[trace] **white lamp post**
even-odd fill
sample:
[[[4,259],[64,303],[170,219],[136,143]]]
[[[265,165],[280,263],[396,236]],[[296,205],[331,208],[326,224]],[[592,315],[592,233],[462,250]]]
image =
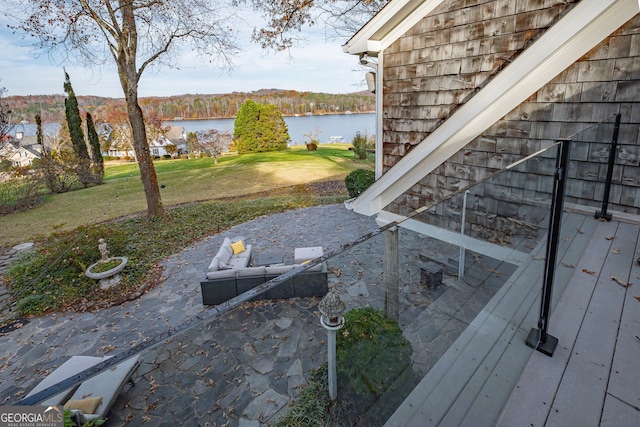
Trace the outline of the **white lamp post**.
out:
[[[320,322],[323,327],[327,330],[328,338],[328,380],[329,396],[332,401],[336,400],[337,396],[336,358],[336,333],[344,324],[344,319],[343,315],[346,310],[346,307],[335,288],[331,288],[319,304],[319,309],[321,313]]]

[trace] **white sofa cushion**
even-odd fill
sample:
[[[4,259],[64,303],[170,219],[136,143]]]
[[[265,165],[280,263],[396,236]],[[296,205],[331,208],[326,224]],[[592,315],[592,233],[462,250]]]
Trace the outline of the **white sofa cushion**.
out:
[[[312,272],[322,271],[323,267],[325,263],[320,263],[312,267],[307,268],[303,271],[314,271]]]
[[[298,266],[299,265],[294,265],[293,264],[289,265],[269,266],[266,269],[266,275],[280,275],[285,273],[289,271]]]
[[[225,240],[219,249],[217,254],[216,255],[217,258],[221,261],[228,264],[229,258],[230,260],[233,255],[233,251],[229,239],[225,238]]]
[[[215,279],[228,278],[235,278],[236,274],[235,270],[231,269],[224,269],[226,270],[210,271],[207,274],[207,278],[211,280]]]
[[[246,245],[244,252],[234,255],[230,245],[231,241],[226,237],[222,245],[208,267],[207,272],[213,272],[228,269],[236,269],[246,267],[248,266],[250,260],[252,249],[252,245]]]
[[[221,246],[208,267],[208,272],[216,271],[228,268],[232,268],[228,264],[233,255],[233,252],[231,248],[231,242],[229,238],[225,238]]]
[[[219,270],[223,270],[229,268],[226,263],[222,261],[216,256],[212,260],[208,267],[207,271],[210,272],[214,272]]]
[[[260,276],[264,276],[265,274],[265,267],[263,266],[258,266],[254,267],[246,267],[235,270],[238,278],[243,277]]]
[[[307,247],[303,248],[295,248],[294,253],[294,264],[301,264],[306,261],[312,260],[320,257],[324,255],[323,248],[321,247]]]

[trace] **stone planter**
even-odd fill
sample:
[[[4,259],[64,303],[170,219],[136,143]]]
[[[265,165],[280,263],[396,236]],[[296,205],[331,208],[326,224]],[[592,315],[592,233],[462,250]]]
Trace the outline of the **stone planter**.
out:
[[[102,289],[108,289],[118,284],[121,279],[118,273],[125,267],[128,261],[128,257],[111,257],[104,261],[100,261],[89,266],[85,272],[85,275],[90,278],[95,280],[99,280],[101,290]],[[100,272],[94,272],[93,270],[100,265],[113,260],[119,260],[120,262],[117,266],[106,271]]]

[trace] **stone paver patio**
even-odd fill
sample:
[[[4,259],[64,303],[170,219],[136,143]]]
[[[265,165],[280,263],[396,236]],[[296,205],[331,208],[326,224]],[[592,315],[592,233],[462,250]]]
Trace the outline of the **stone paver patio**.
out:
[[[138,300],[94,313],[70,314],[60,313],[33,319],[27,325],[0,338],[4,351],[0,359],[0,394],[4,402],[11,402],[37,384],[44,376],[71,356],[118,354],[154,336],[174,330],[194,316],[214,316],[141,352],[142,364],[134,375],[135,386],[120,395],[110,413],[107,425],[222,425],[259,426],[273,421],[286,411],[311,371],[326,362],[326,336],[318,321],[317,299],[299,299],[245,303],[221,314],[201,303],[199,281],[224,237],[243,236],[259,251],[283,250],[287,264],[293,262],[293,248],[305,246],[323,246],[326,252],[338,249],[377,228],[375,221],[346,210],[341,204],[303,209],[257,219],[205,239],[164,261],[163,282]],[[469,257],[466,283],[449,283],[436,292],[419,286],[419,251],[401,250],[401,325],[414,348],[414,371],[424,374],[468,324],[506,279],[514,266],[482,257]],[[331,272],[329,285],[337,287],[349,307],[368,305],[382,308],[385,289],[382,282],[381,235],[327,261]],[[427,247],[442,252],[456,249],[407,231],[401,231],[401,248]]]

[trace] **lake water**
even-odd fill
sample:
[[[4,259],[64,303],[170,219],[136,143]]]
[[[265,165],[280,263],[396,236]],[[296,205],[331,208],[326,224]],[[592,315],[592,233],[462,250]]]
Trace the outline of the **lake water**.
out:
[[[284,118],[287,125],[292,144],[303,144],[309,140],[303,136],[309,133],[315,134],[319,131],[317,138],[322,143],[330,142],[331,137],[342,137],[343,142],[350,143],[357,132],[371,136],[375,134],[375,113],[365,113],[363,114],[346,114],[288,117]],[[233,133],[234,119],[209,119],[205,120],[164,121],[164,125],[181,126],[188,132],[194,132],[204,130],[215,129],[221,132]],[[24,131],[26,135],[36,135],[36,126],[32,123],[21,125],[17,125],[13,132],[19,130]],[[43,123],[43,132],[55,137],[59,128],[59,123]]]
[[[319,130],[318,140],[322,143],[330,142],[331,137],[341,136],[344,142],[350,143],[357,132],[371,136],[375,134],[375,113],[366,113],[364,114],[344,114],[289,117],[284,118],[287,125],[292,144],[303,144],[309,141],[304,135],[309,133],[316,134]],[[204,130],[215,129],[221,132],[233,133],[234,119],[210,119],[206,120],[193,120],[165,121],[164,125],[181,126],[188,132],[194,132]]]

